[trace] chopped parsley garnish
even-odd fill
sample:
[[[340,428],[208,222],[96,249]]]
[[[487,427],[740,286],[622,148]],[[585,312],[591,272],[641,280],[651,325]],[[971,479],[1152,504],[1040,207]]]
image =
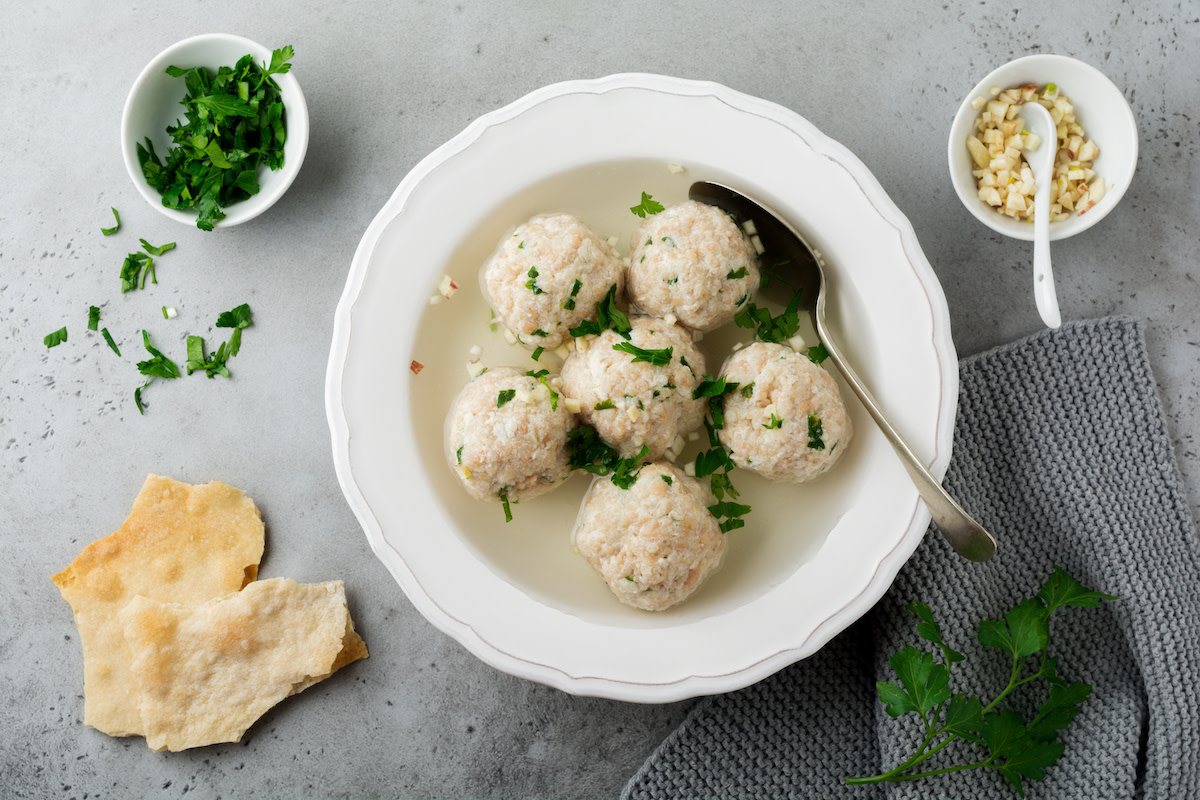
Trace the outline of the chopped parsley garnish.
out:
[[[744,278],[748,276],[749,272],[747,267],[744,266],[736,270],[731,270],[726,276],[726,280],[736,280]]]
[[[566,310],[574,310],[576,307],[576,299],[583,286],[581,280],[575,278],[569,296],[561,305],[562,308]]]
[[[741,396],[745,398],[749,398],[753,396],[755,384],[754,382],[751,382],[742,387],[740,391]]]
[[[783,419],[778,417],[773,411],[768,422],[763,424],[763,427],[767,429],[780,429],[784,421]]]
[[[101,314],[101,309],[98,307],[93,305],[89,307],[88,320],[87,326],[90,331],[98,331]]]
[[[669,486],[673,486],[674,480],[672,476],[665,474],[660,474],[660,478]]]
[[[225,217],[224,208],[259,193],[258,171],[261,166],[275,171],[283,166],[286,135],[286,114],[278,85],[270,76],[290,72],[293,49],[290,45],[272,52],[270,63],[261,68],[248,53],[232,67],[225,66],[214,72],[202,66],[187,68],[168,66],[166,74],[183,79],[186,90],[181,103],[185,108],[186,122],[166,127],[174,143],[161,161],[149,136],[137,148],[137,156],[147,182],[162,195],[164,207],[197,210],[197,227],[209,231]]]
[[[668,245],[673,248],[677,247],[675,240],[670,236],[663,236],[661,239],[662,242]]]
[[[545,348],[541,346],[537,346],[531,353],[531,359],[535,361],[539,361],[541,356],[544,352]]]
[[[498,498],[500,499],[503,509],[506,523],[511,522],[513,518],[507,487],[505,487],[498,491]]]
[[[127,255],[123,263],[120,275],[122,293],[138,289],[144,289],[147,277],[149,277],[152,283],[157,284],[153,258],[146,253],[140,251]]]
[[[542,385],[546,388],[549,394],[552,410],[557,410],[558,405],[559,393],[550,385],[549,378],[549,370],[543,369],[535,371],[531,370],[526,372],[526,376],[537,378]]]
[[[144,408],[141,398],[142,392],[152,381],[156,377],[167,379],[180,378],[179,367],[168,357],[153,346],[147,331],[143,330],[143,340],[145,349],[150,353],[152,357],[137,364],[137,368],[141,374],[147,376],[147,380],[139,387],[134,392],[135,403],[140,413],[144,415]]]
[[[815,364],[819,365],[829,358],[829,353],[824,344],[820,343],[808,348],[807,354],[810,360]]]
[[[121,224],[119,214],[115,207],[111,207],[111,211],[114,217],[115,223],[112,227],[102,227],[101,230],[102,235],[107,236],[113,235],[120,230]]]
[[[589,425],[583,424],[569,432],[567,443],[569,468],[573,470],[581,470],[598,475],[611,475],[610,480],[620,489],[629,489],[636,481],[649,449],[645,445],[633,458],[622,458],[618,451],[603,441],[595,429]]]
[[[645,362],[655,366],[665,366],[669,364],[673,356],[673,348],[669,347],[661,349],[644,349],[627,341],[614,344],[612,349],[633,355],[632,363]]]
[[[660,203],[654,200],[646,191],[641,192],[641,200],[639,204],[631,207],[630,211],[637,216],[641,218],[645,218],[649,215],[656,214],[664,210],[664,206]]]
[[[251,311],[248,304],[242,304],[226,312],[222,312],[215,323],[216,327],[233,329],[229,343],[229,356],[236,356],[240,350],[241,333],[243,329],[252,325]]]
[[[65,326],[43,337],[44,344],[47,348],[51,348],[67,341],[69,336]]]
[[[499,408],[503,406],[514,399],[516,394],[515,389],[505,389],[498,392],[496,407]]]
[[[821,418],[815,414],[809,414],[807,418],[808,434],[808,448],[816,450],[825,450],[825,445],[823,438],[823,427]]]
[[[736,382],[730,382],[724,377],[718,379],[706,374],[693,391],[693,399],[707,398],[708,418],[705,425],[709,428],[709,437],[710,443],[714,448],[719,444],[714,431],[724,428],[724,420],[723,399],[724,395],[734,392],[740,385]]]
[[[120,350],[106,327],[99,330],[102,336],[110,348],[118,357],[121,356]]]
[[[757,339],[765,342],[778,343],[785,342],[797,334],[799,327],[799,317],[798,310],[802,291],[797,290],[783,312],[777,316],[772,316],[769,309],[757,306],[752,300],[735,315],[735,323],[739,327],[755,330]]]
[[[227,368],[226,363],[231,354],[228,343],[222,343],[216,352],[210,357],[206,356],[204,338],[190,334],[187,338],[187,360],[185,368],[188,375],[199,370],[204,370],[210,379],[218,375],[225,377],[230,377],[230,373]]]
[[[536,281],[539,275],[536,266],[531,266],[527,273],[529,279],[525,284],[526,288],[530,290],[535,295],[545,294],[544,290],[539,287]]]
[[[460,445],[456,451],[456,462],[458,465],[462,465],[462,456],[465,445]]]
[[[718,502],[708,509],[718,521],[720,529],[723,533],[745,526],[743,517],[751,511],[750,506],[731,502],[740,495],[733,484],[729,474],[736,466],[719,438],[717,431],[723,428],[725,421],[723,403],[723,396],[737,391],[740,383],[705,375],[693,391],[693,398],[706,398],[708,406],[704,426],[708,436],[709,448],[698,453],[694,463],[694,473],[697,478],[709,478],[710,490]]]
[[[144,250],[149,254],[153,256],[161,256],[176,247],[176,243],[172,242],[159,246],[152,245],[145,238],[139,239],[142,245]]]
[[[569,329],[570,335],[577,338],[588,335],[598,335],[606,329],[612,329],[628,341],[631,325],[627,315],[618,306],[616,300],[617,285],[613,284],[610,288],[603,299],[596,305],[595,320],[585,320],[578,325]]]

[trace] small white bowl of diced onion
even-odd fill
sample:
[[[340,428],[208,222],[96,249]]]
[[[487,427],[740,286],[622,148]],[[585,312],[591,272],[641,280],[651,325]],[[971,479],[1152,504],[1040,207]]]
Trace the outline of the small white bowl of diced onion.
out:
[[[1121,91],[1105,75],[1086,63],[1061,55],[1040,54],[1021,57],[1000,67],[980,81],[966,97],[953,120],[948,145],[949,168],[954,188],[967,209],[984,224],[1004,235],[1028,241],[1033,239],[1032,211],[1035,186],[1022,153],[1043,146],[1057,147],[1050,225],[1050,240],[1065,239],[1091,227],[1107,214],[1123,196],[1135,172],[1138,150],[1138,135],[1133,114]],[[1057,127],[1058,142],[1042,143],[1021,124],[1021,104],[1038,101],[1048,108]]]

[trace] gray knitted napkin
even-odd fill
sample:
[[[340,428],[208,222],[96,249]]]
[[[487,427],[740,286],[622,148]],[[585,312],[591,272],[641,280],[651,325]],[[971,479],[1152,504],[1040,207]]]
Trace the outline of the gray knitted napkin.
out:
[[[1013,788],[995,770],[971,770],[904,783],[846,787],[846,776],[873,775],[902,761],[920,740],[915,715],[890,719],[875,695],[875,681],[896,681],[886,658],[906,644],[920,645],[909,603],[929,603],[948,643],[968,657],[952,671],[952,689],[992,697],[1008,680],[1003,655],[976,642],[978,620],[999,618],[1019,600],[1038,591],[1057,564],[1087,587],[1120,597],[1097,608],[1064,608],[1051,621],[1050,654],[1058,657],[1058,676],[1093,684],[1093,694],[1061,737],[1066,751],[1042,781],[1024,781],[1029,798],[1200,798],[1200,547],[1169,440],[1140,324],[1125,318],[1107,318],[1049,330],[961,362],[960,404],[947,486],[998,538],[999,554],[983,565],[956,557],[936,532],[931,530],[879,605],[817,654],[739,692],[702,699],[626,785],[626,800],[697,798],[1013,798]],[[960,749],[953,762],[973,753]]]

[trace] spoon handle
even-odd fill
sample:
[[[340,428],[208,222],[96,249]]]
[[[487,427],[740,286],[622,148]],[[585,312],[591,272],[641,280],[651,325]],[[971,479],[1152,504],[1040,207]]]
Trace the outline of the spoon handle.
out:
[[[952,498],[886,417],[865,385],[844,357],[840,349],[830,336],[824,318],[824,308],[819,308],[815,318],[817,332],[831,359],[893,447],[929,510],[939,530],[954,550],[969,560],[982,562],[991,558],[996,552],[996,540]]]

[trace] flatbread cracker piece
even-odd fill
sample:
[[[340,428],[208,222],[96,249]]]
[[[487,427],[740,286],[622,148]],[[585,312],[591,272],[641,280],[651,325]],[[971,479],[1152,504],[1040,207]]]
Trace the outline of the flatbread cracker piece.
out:
[[[238,590],[256,577],[264,546],[264,527],[257,507],[241,491],[218,482],[195,486],[151,474],[143,485],[124,524],[116,532],[87,546],[69,566],[52,578],[66,600],[72,607],[83,647],[85,704],[84,723],[113,736],[143,734],[138,705],[139,687],[129,669],[131,657],[117,613],[137,595],[160,601],[196,605]]]
[[[249,583],[243,590],[194,607],[136,597],[118,615],[133,658],[131,669],[140,682],[140,710],[147,743],[152,749],[177,751],[212,744],[239,741],[246,730],[264,713],[280,701],[330,675],[339,666],[367,655],[363,641],[354,631],[341,581],[302,585],[290,579],[279,578]]]

